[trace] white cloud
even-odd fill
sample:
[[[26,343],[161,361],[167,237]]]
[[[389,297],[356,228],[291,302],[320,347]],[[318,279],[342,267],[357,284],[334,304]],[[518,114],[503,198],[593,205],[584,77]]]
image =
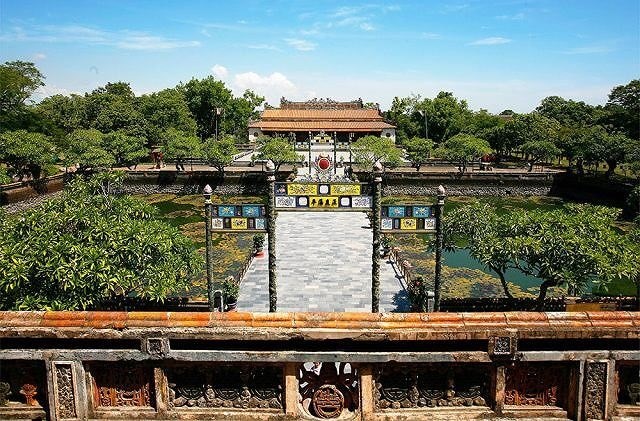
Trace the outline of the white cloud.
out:
[[[119,49],[153,51],[166,50],[189,47],[196,47],[200,45],[199,41],[181,40],[164,37],[146,32],[126,30],[110,31],[79,25],[35,25],[26,29],[18,26],[12,28],[0,37],[0,41],[19,42],[62,43],[73,43],[89,45],[102,45],[114,47]]]
[[[362,22],[364,23],[360,24],[360,29],[364,30],[365,31],[371,31],[375,30],[375,28],[371,23],[367,22]]]
[[[36,53],[32,56],[34,62],[35,61],[40,61],[46,59],[47,55],[43,53]]]
[[[420,36],[421,38],[430,40],[441,39],[442,37],[442,35],[437,33],[427,32],[420,34]]]
[[[245,46],[250,49],[263,50],[282,51],[282,50],[277,47],[273,45],[267,44],[253,44]]]
[[[246,72],[246,73],[235,74],[234,81],[237,86],[243,90],[248,89],[254,89],[260,93],[260,89],[269,88],[274,88],[279,90],[292,92],[296,89],[295,85],[284,75],[278,72],[275,72],[267,76],[262,76],[254,72]]]
[[[469,45],[497,45],[509,43],[513,40],[510,39],[501,37],[488,37],[471,42]]]
[[[222,80],[225,79],[228,75],[228,69],[222,65],[216,64],[212,67],[211,71],[218,79]]]
[[[614,51],[612,47],[601,45],[591,45],[593,46],[576,47],[565,51],[565,54],[605,54]]]
[[[196,41],[181,41],[169,39],[163,37],[147,35],[133,35],[125,37],[121,40],[114,43],[113,45],[120,49],[152,51],[176,49],[176,48],[195,47],[200,45],[200,42]]]
[[[502,15],[496,16],[496,19],[503,20],[522,20],[525,18],[525,14],[522,12],[517,13],[512,15]]]
[[[306,40],[300,39],[295,39],[287,38],[289,39],[285,39],[285,42],[292,47],[300,51],[310,51],[315,50],[317,44],[314,43]]]

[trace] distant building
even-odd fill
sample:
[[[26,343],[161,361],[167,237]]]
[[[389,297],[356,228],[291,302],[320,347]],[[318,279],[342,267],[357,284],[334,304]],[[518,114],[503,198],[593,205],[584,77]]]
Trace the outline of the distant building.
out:
[[[276,108],[266,105],[260,119],[249,123],[249,140],[252,142],[263,135],[288,138],[300,148],[308,148],[309,142],[317,144],[331,144],[336,143],[337,148],[342,149],[352,142],[363,136],[372,135],[390,138],[395,142],[395,126],[385,122],[377,104],[372,107],[365,107],[361,99],[348,102],[339,102],[328,99],[315,99],[304,102],[294,102],[281,98],[280,108]]]

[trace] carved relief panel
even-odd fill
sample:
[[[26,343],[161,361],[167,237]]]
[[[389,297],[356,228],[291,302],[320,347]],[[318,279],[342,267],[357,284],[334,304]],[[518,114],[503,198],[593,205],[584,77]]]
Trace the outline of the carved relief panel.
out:
[[[0,360],[0,410],[4,407],[10,406],[14,408],[18,407],[35,408],[43,408],[47,403],[45,383],[45,376],[44,363],[40,362],[26,361]]]
[[[561,364],[535,363],[519,363],[507,367],[506,376],[505,405],[527,405],[544,406],[563,407],[565,403],[566,387],[569,371],[567,366]]]
[[[607,380],[607,362],[587,362],[585,376],[585,415],[587,419],[605,419],[606,390]]]
[[[56,407],[55,409],[58,419],[73,419],[77,417],[76,406],[76,398],[74,384],[74,378],[71,363],[69,362],[54,362],[52,365],[53,369]]]
[[[489,367],[468,364],[455,366],[432,364],[386,364],[378,366],[375,375],[375,404],[376,410],[392,409],[396,410],[410,408],[456,406],[486,406],[488,400],[489,378]]]
[[[136,365],[125,363],[109,364],[111,363],[92,363],[89,367],[93,382],[93,393],[94,405],[103,409],[113,407],[149,407],[153,406],[153,382],[152,369],[143,365]]]
[[[357,370],[350,363],[326,362],[310,362],[300,366],[298,374],[299,384],[299,401],[304,412],[310,416],[324,419],[337,418],[343,415],[353,415],[358,410],[359,396],[359,382]]]
[[[170,367],[165,370],[169,387],[169,406],[176,409],[193,408],[279,409],[283,409],[282,398],[283,380],[282,367],[278,366],[260,365],[207,365],[183,367]]]

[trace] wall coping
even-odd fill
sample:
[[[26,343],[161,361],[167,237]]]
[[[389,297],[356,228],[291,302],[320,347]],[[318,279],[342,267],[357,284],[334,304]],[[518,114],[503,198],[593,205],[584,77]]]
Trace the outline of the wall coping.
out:
[[[70,311],[48,312],[42,311],[24,312],[0,311],[0,337],[57,337],[74,338],[107,337],[120,338],[135,337],[141,330],[173,337],[195,337],[208,339],[277,340],[294,338],[307,339],[401,340],[431,340],[486,339],[497,335],[536,339],[587,338],[609,338],[632,339],[640,338],[640,312],[617,311],[603,312],[511,312],[476,313],[257,313],[233,312],[228,313],[190,312],[128,312]]]

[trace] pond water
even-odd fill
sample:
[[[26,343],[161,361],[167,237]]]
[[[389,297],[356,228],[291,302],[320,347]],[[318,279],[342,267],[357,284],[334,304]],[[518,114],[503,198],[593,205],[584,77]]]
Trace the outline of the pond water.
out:
[[[443,264],[450,267],[468,268],[471,269],[479,270],[492,276],[497,276],[495,273],[485,267],[471,256],[469,251],[465,249],[461,249],[454,252],[443,252]],[[539,286],[541,282],[540,278],[526,275],[517,270],[511,269],[505,273],[506,280],[517,285],[525,289]]]

